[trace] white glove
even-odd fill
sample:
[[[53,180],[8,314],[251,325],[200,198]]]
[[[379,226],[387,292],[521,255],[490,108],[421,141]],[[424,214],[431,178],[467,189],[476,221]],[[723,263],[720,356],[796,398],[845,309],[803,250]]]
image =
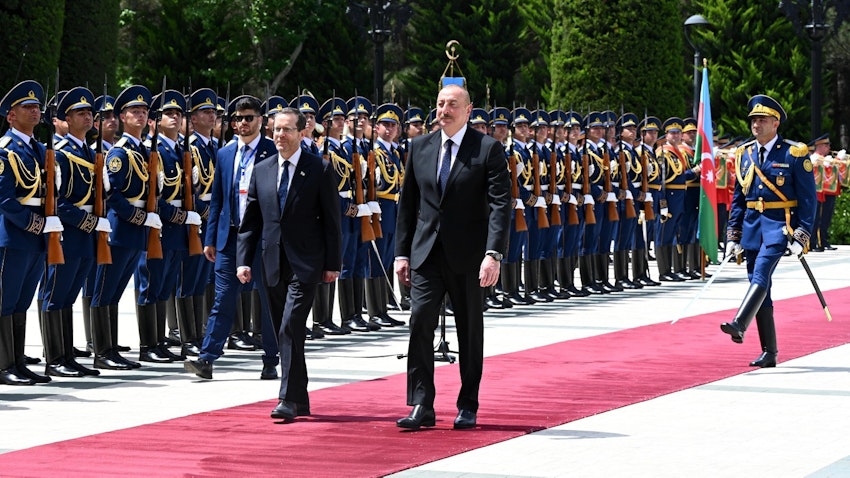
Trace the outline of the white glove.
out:
[[[546,174],[546,164],[545,162],[541,160],[538,164],[539,173],[541,176]]]
[[[514,209],[519,210],[524,210],[525,208],[523,201],[517,197],[515,207]]]
[[[570,194],[569,197],[569,201],[567,201],[571,204],[576,205],[578,204],[578,202],[576,198],[573,194]]]
[[[790,238],[787,246],[787,250],[791,252],[790,253],[798,258],[802,256],[803,249],[803,245],[799,242]]]
[[[518,175],[522,173],[524,170],[524,163],[521,161],[517,161],[516,166],[516,172]]]
[[[372,212],[368,204],[360,204],[356,206],[358,211],[356,217],[367,217],[372,215]]]
[[[828,155],[824,158],[823,162],[825,166],[831,166],[832,160],[833,159],[832,156]]]
[[[103,185],[104,191],[108,192],[111,188],[111,185],[109,177],[108,172],[105,166],[104,167],[102,171],[103,181]]]
[[[538,196],[536,201],[534,205],[535,208],[546,208],[547,206],[545,200],[543,196]]]
[[[161,219],[157,213],[149,212],[151,213],[147,213],[145,221],[143,225],[149,227],[157,229],[162,229],[162,224]]]
[[[58,164],[59,163],[55,164],[55,178],[54,176],[55,187],[58,191],[61,188],[62,180],[61,170]]]
[[[665,217],[668,216],[669,209],[665,207],[660,209],[660,214]]]
[[[846,156],[846,150],[843,149],[839,151],[836,156],[838,160],[844,160]]]
[[[630,190],[626,190],[626,199],[631,200],[633,200],[634,199],[631,191]]]
[[[382,212],[378,201],[369,201],[367,204],[372,214],[379,214]]]
[[[562,163],[558,162],[556,164],[556,175],[559,176],[561,175],[562,167]]]
[[[739,243],[735,241],[729,241],[726,245],[726,256],[732,255],[737,256],[743,253],[743,249]]]
[[[185,220],[185,224],[191,225],[195,225],[200,226],[202,222],[200,215],[194,211],[187,211],[187,216]]]
[[[613,192],[608,192],[606,198],[606,202],[617,202],[617,197],[615,193]]]
[[[563,204],[561,203],[559,194],[556,193],[552,195],[552,199],[551,204],[554,205],[559,205]]]
[[[112,231],[111,226],[109,222],[106,218],[100,217],[97,222],[95,229],[97,231],[109,233],[113,232]]]
[[[647,192],[645,196],[644,202],[652,203],[654,200],[652,194],[649,192]]]
[[[585,194],[584,197],[584,204],[588,204],[593,205],[595,204],[595,202],[591,194]]]
[[[365,179],[368,173],[368,164],[366,160],[361,160],[360,163],[361,179]]]
[[[596,169],[595,165],[591,163],[591,164],[588,165],[588,170],[589,168],[588,174],[592,176],[593,175],[595,174],[595,169]]]
[[[198,185],[199,181],[199,170],[197,166],[193,166],[192,171],[192,184],[194,185]]]
[[[45,223],[42,233],[63,232],[64,228],[58,216],[45,216]]]
[[[161,191],[163,189],[165,180],[165,175],[163,171],[159,171],[157,175],[158,181],[158,189]]]

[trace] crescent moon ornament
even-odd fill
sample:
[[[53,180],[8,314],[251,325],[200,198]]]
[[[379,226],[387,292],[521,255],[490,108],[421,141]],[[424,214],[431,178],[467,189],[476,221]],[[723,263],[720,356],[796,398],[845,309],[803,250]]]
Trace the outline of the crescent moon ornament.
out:
[[[446,49],[445,51],[446,55],[449,60],[454,61],[459,58],[459,54],[456,53],[457,48],[461,44],[456,40],[450,40],[446,45]]]

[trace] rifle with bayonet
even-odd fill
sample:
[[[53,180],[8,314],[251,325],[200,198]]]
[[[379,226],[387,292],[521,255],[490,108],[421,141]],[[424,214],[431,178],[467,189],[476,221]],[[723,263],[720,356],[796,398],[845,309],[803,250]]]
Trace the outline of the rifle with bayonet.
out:
[[[609,221],[614,222],[619,220],[617,209],[616,202],[607,200],[608,194],[612,194],[613,190],[611,178],[611,165],[609,147],[606,138],[605,143],[602,147],[604,180],[605,203],[607,203],[608,217]]]
[[[651,195],[648,184],[649,180],[648,181],[649,172],[647,154],[648,145],[643,140],[643,136],[642,131],[639,131],[641,144],[641,163],[642,167],[641,182],[641,191],[645,198]],[[652,202],[645,200],[643,204],[644,214],[645,220],[650,221],[654,220],[655,216]],[[645,129],[647,122],[647,114],[645,110],[644,120],[643,124]]]
[[[582,146],[582,193],[585,198],[591,194],[590,181],[589,158],[587,145],[589,140],[588,133],[589,127],[586,127],[586,132],[584,142]],[[594,205],[584,200],[585,216],[585,224],[591,225],[596,224],[595,218]]]
[[[633,199],[629,198],[627,193],[629,189],[630,184],[628,172],[626,168],[627,163],[626,158],[625,146],[622,137],[623,126],[622,123],[624,114],[622,104],[620,119],[616,128],[619,143],[618,148],[618,159],[620,182],[620,192],[619,197],[625,201],[624,205],[626,218],[631,219],[636,217],[634,206]]]
[[[53,117],[58,106],[59,78],[59,72],[57,67],[55,87],[56,93],[53,103],[45,106],[49,138],[46,142],[46,151],[44,163],[44,167],[46,175],[45,186],[46,189],[45,194],[44,213],[45,217],[57,216],[57,195],[55,179],[55,161],[54,138],[55,130],[53,126]],[[47,261],[48,265],[64,264],[64,254],[61,243],[61,232],[48,232],[47,257]]]
[[[538,202],[542,195],[542,191],[540,173],[540,161],[537,149],[537,138],[538,126],[534,126],[533,129],[534,138],[529,143],[532,155],[533,181],[533,194]],[[549,224],[545,207],[537,207],[536,202],[534,206],[537,213],[537,223],[538,229],[548,228]]]
[[[158,138],[159,121],[161,117],[161,106],[159,110],[151,112],[154,123],[154,129],[152,136],[147,167],[148,179],[148,191],[146,201],[146,213],[156,213],[158,208],[158,179],[159,167]],[[147,253],[147,259],[163,259],[163,253],[159,229],[151,227],[148,234]],[[164,102],[164,94],[166,90],[166,76],[163,77],[162,92],[160,95],[160,103]]]
[[[371,140],[369,146],[369,151],[367,157],[367,173],[368,177],[367,190],[367,197],[369,202],[377,202],[377,189],[375,172],[376,168],[375,145],[375,130],[376,126],[375,115],[373,114],[370,120],[371,126]],[[371,217],[371,225],[375,238],[380,238],[383,236],[380,222],[380,213],[373,213]],[[378,98],[377,91],[375,97]]]
[[[183,155],[183,170],[184,174],[183,183],[183,206],[186,211],[194,211],[194,187],[192,179],[193,163],[193,158],[191,150],[189,125],[192,108],[191,87],[191,79],[189,85],[189,89],[190,93],[188,97],[185,119],[186,124],[184,136]],[[189,255],[199,255],[203,253],[203,248],[200,237],[200,229],[198,225],[189,224],[188,229],[188,245]]]
[[[357,126],[359,119],[357,100],[355,99],[353,115],[351,119],[351,130],[353,138],[352,145],[352,154],[351,161],[352,161],[354,192],[355,194],[354,201],[357,206],[365,204],[361,158],[359,150],[357,131]],[[367,242],[374,241],[376,238],[371,225],[371,214],[364,216],[360,216],[361,242]],[[355,91],[355,98],[357,96]]]
[[[512,125],[512,132],[510,140],[509,155],[509,165],[511,176],[511,196],[512,196],[515,219],[515,230],[518,232],[523,232],[528,230],[524,215],[524,209],[517,209],[516,206],[520,199],[518,175],[517,170],[517,160],[515,150],[515,139],[513,134],[514,126]]]
[[[95,196],[93,212],[98,218],[102,218],[106,217],[105,211],[104,188],[104,177],[103,172],[105,164],[103,146],[103,122],[104,110],[108,93],[106,76],[104,82],[103,100],[101,103],[101,110],[98,112],[99,116],[98,137],[96,145],[95,163],[93,176],[94,180]],[[108,240],[108,233],[103,231],[97,231],[96,253],[98,266],[99,265],[112,263],[111,249]]]
[[[567,129],[567,144],[565,148],[564,160],[565,176],[565,192],[562,201],[567,203],[567,219],[568,225],[575,225],[579,224],[576,205],[569,201],[572,194],[573,178],[572,157],[572,153],[569,147],[569,128],[567,127],[567,123],[572,118],[573,110],[571,106],[570,112],[565,123],[565,129]]]
[[[549,163],[549,190],[552,200],[549,224],[553,226],[560,226],[562,225],[559,202],[560,198],[557,187],[557,156],[555,138],[553,138],[550,154]]]

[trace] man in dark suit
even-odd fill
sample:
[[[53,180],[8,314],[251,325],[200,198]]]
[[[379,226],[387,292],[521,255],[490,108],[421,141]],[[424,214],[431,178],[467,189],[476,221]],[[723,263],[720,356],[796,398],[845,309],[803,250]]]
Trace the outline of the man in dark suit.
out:
[[[246,209],[239,231],[237,246],[237,275],[243,283],[252,280],[251,267],[258,245],[262,240],[262,274],[269,298],[272,321],[277,330],[282,370],[278,404],[271,414],[272,418],[290,420],[310,413],[307,389],[308,379],[304,354],[307,317],[312,307],[317,286],[321,282],[333,282],[338,277],[341,266],[341,223],[335,173],[329,162],[300,147],[300,132],[306,128],[305,115],[295,108],[285,108],[275,116],[273,133],[278,155],[258,165],[250,183]]]
[[[218,149],[210,202],[209,218],[205,233],[204,252],[207,260],[215,263],[215,299],[208,320],[199,358],[195,360],[188,359],[183,365],[186,370],[206,379],[212,379],[213,362],[221,356],[236,315],[236,307],[242,285],[236,277],[236,248],[238,228],[247,203],[248,187],[256,166],[275,156],[274,142],[260,134],[262,122],[259,99],[246,95],[234,99],[232,103],[235,114],[231,117],[237,139]],[[263,379],[276,379],[277,354],[268,352],[276,349],[277,345],[264,345],[272,337],[264,337]]]
[[[414,407],[409,415],[397,421],[398,427],[410,429],[436,425],[433,404],[435,398],[433,338],[441,302],[447,291],[454,308],[460,356],[461,388],[457,401],[459,412],[454,422],[455,429],[471,428],[476,425],[479,387],[483,365],[483,307],[480,288],[494,286],[499,278],[500,262],[507,245],[511,211],[510,182],[504,150],[496,140],[466,126],[472,107],[468,93],[463,87],[451,85],[443,88],[437,97],[437,117],[442,130],[414,139],[411,143],[397,217],[395,267],[400,283],[411,286],[411,311],[408,359],[407,404]]]

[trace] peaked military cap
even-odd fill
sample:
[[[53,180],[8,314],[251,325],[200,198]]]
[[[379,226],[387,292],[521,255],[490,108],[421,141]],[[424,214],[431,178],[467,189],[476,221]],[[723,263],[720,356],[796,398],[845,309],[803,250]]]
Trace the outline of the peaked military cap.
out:
[[[153,97],[151,104],[151,109],[158,111],[163,111],[171,109],[179,109],[182,113],[186,108],[186,104],[185,97],[179,92],[175,90],[167,90]]]
[[[656,131],[660,130],[661,122],[657,117],[649,116],[640,122],[639,128],[642,132],[645,131]]]
[[[663,123],[662,127],[665,133],[676,132],[681,132],[683,129],[683,119],[676,117],[670,117]]]
[[[404,116],[405,124],[414,123],[420,123],[424,122],[424,113],[421,108],[415,107],[409,107]]]
[[[303,113],[310,113],[316,115],[319,109],[318,101],[311,95],[304,95],[302,94],[292,99],[289,104],[298,109]]]
[[[550,120],[550,126],[561,126],[566,125],[567,115],[564,111],[558,110],[553,110],[548,113]]]
[[[748,105],[749,112],[748,117],[759,116],[768,116],[773,117],[783,123],[786,121],[787,116],[781,105],[775,100],[769,96],[760,94],[754,96],[749,100]]]
[[[225,102],[226,102],[225,98],[219,97],[217,98],[216,107],[216,111],[217,115],[221,115],[224,114],[226,107]]]
[[[622,128],[637,126],[638,122],[637,116],[633,113],[624,113],[619,119],[617,125]]]
[[[286,100],[279,96],[275,95],[268,98],[266,102],[261,106],[262,113],[266,116],[273,116],[281,111],[285,108],[289,106]]]
[[[19,105],[34,104],[43,105],[44,92],[42,87],[38,82],[31,80],[26,80],[12,87],[0,102],[0,113],[4,116],[15,106]]]
[[[403,115],[402,109],[397,105],[393,103],[385,103],[378,107],[375,112],[376,118],[376,122],[387,122],[400,123]]]
[[[110,111],[114,111],[115,98],[111,96],[107,95],[101,95],[94,100],[94,113],[95,119],[99,115],[101,111],[106,112]]]
[[[830,144],[829,134],[827,133],[828,134],[824,134],[817,138],[811,141],[807,146],[814,147],[821,144]]]
[[[338,97],[334,97],[325,101],[319,109],[319,116],[322,121],[331,120],[333,116],[346,116],[347,106],[344,100]]]
[[[373,111],[373,107],[371,102],[366,98],[362,96],[357,96],[350,98],[347,102],[348,114],[365,114],[371,117]]]
[[[490,120],[489,115],[483,108],[473,108],[469,120],[469,124],[489,124]]]
[[[582,117],[579,113],[574,111],[570,111],[567,115],[565,121],[565,126],[569,128],[576,126],[580,126],[584,123],[584,119]]]
[[[605,114],[601,112],[596,111],[588,113],[585,119],[587,128],[600,127],[605,127],[606,123]]]
[[[510,122],[511,113],[507,108],[501,107],[496,107],[491,110],[490,115],[490,120],[493,125],[508,125]]]
[[[146,87],[139,85],[133,85],[124,89],[118,96],[115,101],[114,109],[122,112],[125,108],[137,106],[144,106],[150,108],[151,102],[151,92]]]
[[[217,102],[218,98],[216,93],[212,89],[206,88],[201,88],[192,93],[189,99],[191,106],[191,112],[207,109],[217,109]]]
[[[530,127],[548,126],[550,119],[548,114],[545,110],[536,110],[531,113],[532,120]]]
[[[84,87],[75,87],[67,92],[59,101],[56,113],[56,118],[63,121],[66,119],[66,116],[70,111],[80,109],[88,109],[93,110],[95,100],[91,91]]]
[[[532,116],[531,112],[526,108],[522,107],[518,107],[513,110],[512,115],[512,125],[516,126],[515,125],[523,123],[530,123]]]
[[[429,128],[434,125],[433,124],[438,122],[437,117],[437,112],[436,107],[429,112],[428,119],[426,124]]]
[[[605,110],[607,111],[602,112],[602,119],[605,127],[612,127],[616,125],[617,121],[617,116],[614,112],[610,110]]]
[[[683,127],[682,131],[684,132],[697,131],[697,123],[695,119],[691,117],[690,117],[683,119]]]

